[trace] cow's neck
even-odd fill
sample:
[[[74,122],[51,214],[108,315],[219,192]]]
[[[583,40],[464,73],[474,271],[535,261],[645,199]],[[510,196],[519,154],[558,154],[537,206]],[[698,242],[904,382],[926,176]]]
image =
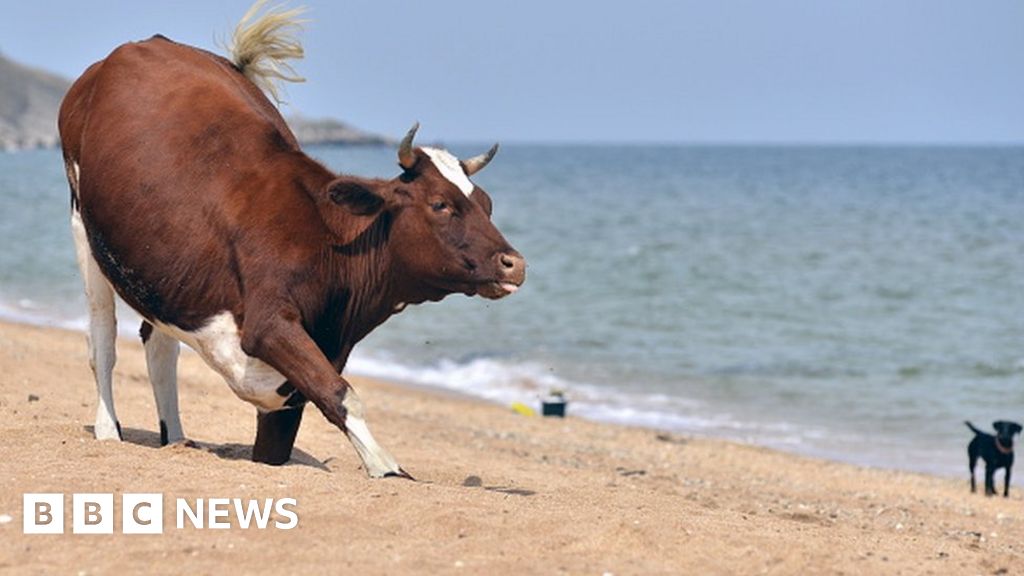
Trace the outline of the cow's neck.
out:
[[[346,237],[346,230],[362,228],[358,217],[351,222],[346,221],[344,212],[323,195],[326,187],[336,176],[316,162],[303,155],[300,182],[306,193],[317,206],[323,219],[325,236],[322,240],[319,272],[321,291],[309,300],[312,309],[306,310],[306,318],[316,319],[310,329],[317,344],[340,371],[354,345],[388,317],[395,304],[391,280],[388,276],[390,258],[386,249],[390,227],[390,215],[384,213],[354,238]]]
[[[388,250],[387,239],[390,223],[386,215],[368,229],[353,245],[342,251],[332,250],[330,272],[333,276],[335,288],[325,304],[338,312],[325,314],[326,321],[337,324],[337,339],[335,363],[343,365],[352,347],[393,314],[399,303],[391,268],[391,258]]]

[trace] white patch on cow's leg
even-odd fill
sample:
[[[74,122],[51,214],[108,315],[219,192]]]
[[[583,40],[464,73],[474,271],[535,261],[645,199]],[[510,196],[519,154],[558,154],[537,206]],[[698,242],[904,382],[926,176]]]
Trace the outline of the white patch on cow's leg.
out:
[[[431,160],[435,166],[443,176],[458,188],[462,193],[468,197],[473,193],[474,186],[465,173],[458,159],[446,150],[428,147],[422,147],[421,149]]]
[[[98,395],[98,402],[94,433],[97,439],[121,439],[120,427],[115,412],[112,389],[112,373],[116,358],[116,323],[114,293],[113,289],[101,272],[91,253],[82,219],[78,211],[73,210],[71,220],[71,226],[75,245],[77,261],[83,278],[89,309],[89,325],[88,342],[91,366],[95,377]]]
[[[281,409],[287,397],[278,394],[277,390],[287,379],[258,358],[248,356],[241,348],[240,332],[231,312],[225,311],[208,318],[200,329],[193,331],[185,331],[171,325],[156,323],[155,328],[163,331],[196,350],[206,363],[221,375],[236,395],[264,411],[273,411]]]
[[[144,344],[149,378],[152,386],[160,422],[161,432],[161,443],[165,445],[182,441],[184,437],[179,413],[176,370],[180,346],[176,339],[154,328]]]
[[[368,475],[372,478],[380,478],[391,475],[409,477],[390,454],[377,443],[370,432],[365,422],[363,405],[354,391],[350,387],[346,392],[342,405],[346,409],[345,426],[345,433],[356,450]]]

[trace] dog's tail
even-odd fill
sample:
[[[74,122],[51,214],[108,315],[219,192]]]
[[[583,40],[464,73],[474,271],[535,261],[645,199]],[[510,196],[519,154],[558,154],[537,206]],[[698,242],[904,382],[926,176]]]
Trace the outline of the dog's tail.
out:
[[[977,428],[969,421],[965,421],[964,424],[976,434],[987,434]]]

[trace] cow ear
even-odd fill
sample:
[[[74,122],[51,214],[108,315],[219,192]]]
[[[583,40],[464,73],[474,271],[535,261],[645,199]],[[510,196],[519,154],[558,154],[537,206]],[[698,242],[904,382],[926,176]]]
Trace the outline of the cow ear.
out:
[[[475,188],[470,197],[478,203],[484,211],[489,219],[492,215],[492,202],[490,196],[485,191],[478,187]]]
[[[384,197],[378,190],[383,190],[385,187],[378,187],[368,183],[352,179],[340,178],[329,183],[327,190],[327,196],[333,203],[344,208],[356,216],[373,216],[380,212],[385,205],[386,201]]]
[[[319,202],[321,217],[334,234],[339,245],[347,245],[355,241],[371,227],[388,205],[390,196],[386,191],[386,186],[375,181],[346,177],[340,177],[330,182],[326,187]]]

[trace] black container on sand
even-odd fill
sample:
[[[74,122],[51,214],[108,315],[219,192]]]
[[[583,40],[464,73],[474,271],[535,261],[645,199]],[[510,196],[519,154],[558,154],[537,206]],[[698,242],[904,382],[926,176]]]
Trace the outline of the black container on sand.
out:
[[[542,399],[541,403],[542,407],[542,415],[546,417],[564,417],[566,409],[567,403],[566,399],[561,394],[555,395],[553,394]]]

